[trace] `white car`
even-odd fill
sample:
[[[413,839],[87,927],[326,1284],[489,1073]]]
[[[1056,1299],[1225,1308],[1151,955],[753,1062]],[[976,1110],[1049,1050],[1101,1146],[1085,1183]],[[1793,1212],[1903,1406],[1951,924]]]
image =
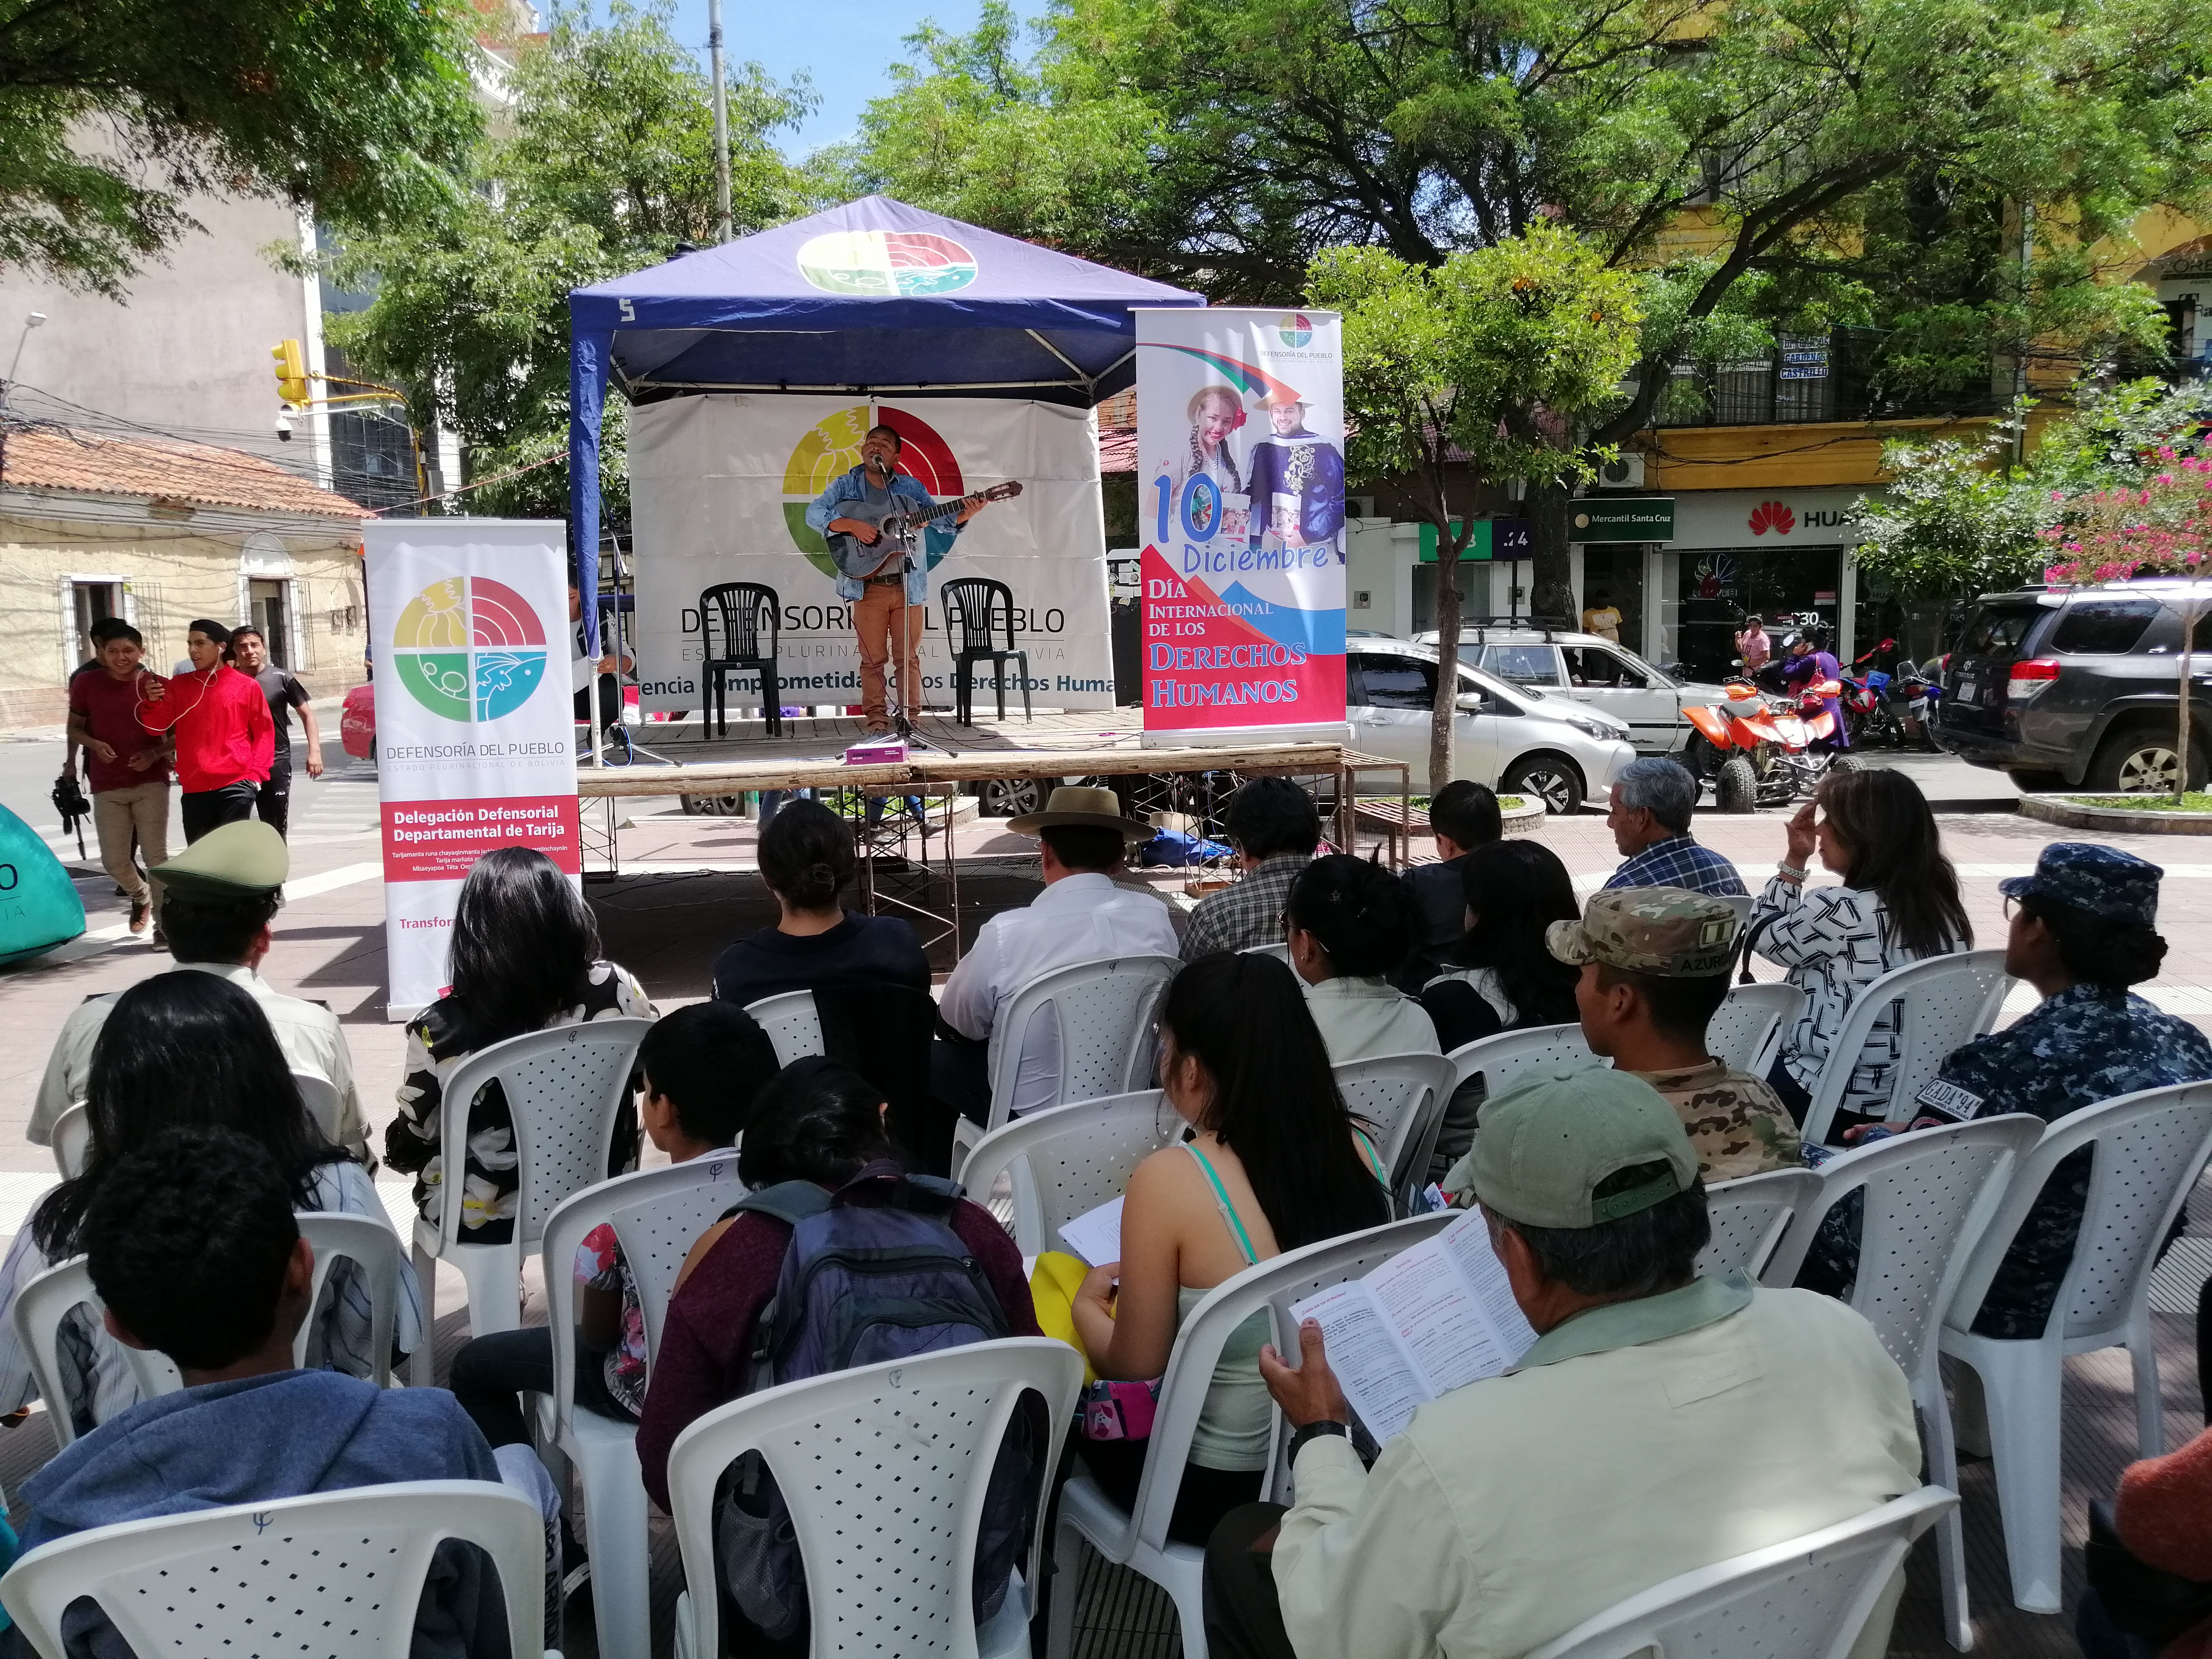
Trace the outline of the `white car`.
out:
[[[1454,720],[1453,775],[1488,784],[1500,793],[1540,798],[1552,813],[1574,812],[1594,797],[1601,797],[1621,769],[1637,758],[1626,721],[1608,713],[1570,702],[1565,696],[1516,686],[1463,660],[1458,667],[1458,712]],[[1346,640],[1346,712],[1355,750],[1379,757],[1407,763],[1415,793],[1425,793],[1438,665],[1436,647],[1387,638],[1364,637]]]
[[[1705,707],[1726,698],[1723,687],[1679,680],[1626,648],[1597,635],[1522,625],[1471,625],[1462,629],[1461,659],[1521,688],[1568,698],[1624,720],[1638,753],[1685,757],[1683,752],[1697,733],[1682,712],[1684,706]],[[1434,631],[1415,636],[1417,642],[1435,645],[1438,637]]]

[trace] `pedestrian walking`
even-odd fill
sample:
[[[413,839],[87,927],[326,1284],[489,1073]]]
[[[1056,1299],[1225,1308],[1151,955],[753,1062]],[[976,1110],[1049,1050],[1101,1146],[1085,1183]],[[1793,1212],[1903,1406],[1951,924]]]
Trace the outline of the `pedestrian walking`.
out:
[[[267,699],[256,682],[223,662],[232,630],[211,620],[198,619],[190,623],[186,640],[191,669],[167,682],[149,675],[145,684],[146,699],[160,708],[148,710],[144,722],[173,733],[183,826],[188,845],[216,826],[252,817],[262,784],[269,777],[274,754],[274,726]]]
[[[270,775],[257,791],[256,810],[260,819],[284,836],[289,834],[289,799],[292,777],[291,713],[298,710],[304,740],[306,775],[319,779],[324,770],[319,732],[308,692],[289,670],[270,661],[265,639],[258,628],[248,626],[232,630],[228,660],[241,673],[257,682],[267,699],[275,731]]]
[[[71,676],[67,728],[73,751],[64,760],[62,776],[75,780],[75,747],[82,747],[102,864],[128,902],[131,933],[142,935],[152,925],[156,945],[163,943],[158,913],[159,884],[149,884],[134,855],[134,846],[142,848],[149,867],[167,861],[171,747],[147,699],[162,682],[143,669],[143,638],[135,627],[111,623],[95,665]]]

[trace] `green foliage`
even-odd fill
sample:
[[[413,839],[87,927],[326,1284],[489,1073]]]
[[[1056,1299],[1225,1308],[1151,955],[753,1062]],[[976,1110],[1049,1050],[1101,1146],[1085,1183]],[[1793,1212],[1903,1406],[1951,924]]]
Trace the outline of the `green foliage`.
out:
[[[186,198],[196,193],[264,195],[380,227],[439,209],[452,195],[452,169],[464,160],[481,126],[469,76],[476,13],[456,0],[0,0],[0,270],[20,269],[89,290],[118,296],[137,266],[194,225]]]
[[[556,9],[548,37],[524,46],[512,75],[510,131],[485,140],[471,160],[468,185],[443,211],[392,231],[346,225],[328,273],[341,287],[374,294],[368,309],[331,318],[329,336],[365,374],[408,391],[419,421],[434,418],[468,443],[472,479],[536,461],[565,445],[568,410],[569,291],[669,258],[683,244],[709,245],[716,229],[710,88],[692,53],[671,34],[665,3],[636,9],[617,1],[603,25],[582,9]],[[800,117],[812,99],[805,85],[781,87],[750,63],[727,72],[734,233],[743,234],[793,216],[805,206],[799,183],[769,137]],[[467,511],[566,517],[568,483],[565,459],[469,495]],[[607,523],[618,528],[628,521],[624,404],[613,398],[607,410],[601,473]]]

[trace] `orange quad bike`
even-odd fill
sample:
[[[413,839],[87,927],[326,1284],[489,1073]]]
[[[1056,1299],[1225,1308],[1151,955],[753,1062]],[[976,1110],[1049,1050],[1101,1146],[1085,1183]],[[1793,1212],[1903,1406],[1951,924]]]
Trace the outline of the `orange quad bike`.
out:
[[[1862,764],[1853,755],[1814,746],[1834,734],[1836,716],[1823,706],[1825,699],[1839,696],[1842,689],[1835,680],[1818,680],[1799,691],[1778,695],[1765,693],[1747,679],[1733,678],[1724,683],[1728,700],[1721,703],[1685,707],[1684,714],[1715,754],[1703,757],[1713,779],[1717,809],[1724,813],[1749,813],[1762,806],[1784,805],[1813,794],[1822,777],[1831,769],[1855,769]]]

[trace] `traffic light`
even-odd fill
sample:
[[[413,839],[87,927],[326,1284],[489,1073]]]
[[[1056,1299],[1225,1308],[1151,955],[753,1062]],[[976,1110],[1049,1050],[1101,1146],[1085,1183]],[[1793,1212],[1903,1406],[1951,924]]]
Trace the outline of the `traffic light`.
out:
[[[308,403],[311,395],[301,343],[298,339],[286,339],[272,349],[280,397],[285,403],[304,406]]]

